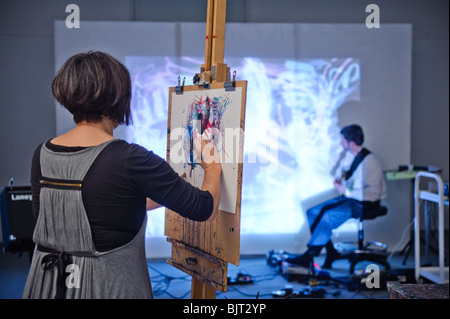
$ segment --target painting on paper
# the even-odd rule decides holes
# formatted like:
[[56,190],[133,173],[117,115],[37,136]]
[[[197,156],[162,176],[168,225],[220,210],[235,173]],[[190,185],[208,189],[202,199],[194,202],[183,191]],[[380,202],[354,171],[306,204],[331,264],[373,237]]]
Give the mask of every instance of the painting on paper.
[[221,198],[219,209],[231,213],[235,214],[239,172],[238,164],[242,162],[242,144],[243,132],[241,128],[242,87],[236,87],[235,91],[227,91],[223,89],[218,89],[194,91],[186,91],[181,94],[172,93],[172,104],[170,120],[170,165],[181,175],[186,173],[186,180],[194,186],[201,187],[203,182],[204,172],[200,165],[201,158],[198,149],[202,139],[211,142],[217,149],[222,168],[221,189]]

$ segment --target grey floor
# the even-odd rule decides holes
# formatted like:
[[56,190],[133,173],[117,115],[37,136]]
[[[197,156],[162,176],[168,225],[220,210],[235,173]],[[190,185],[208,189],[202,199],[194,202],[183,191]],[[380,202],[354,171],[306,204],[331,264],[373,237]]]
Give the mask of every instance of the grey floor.
[[[273,292],[289,288],[296,292],[304,291],[307,295],[312,288],[323,288],[326,292],[323,298],[332,299],[389,299],[390,295],[385,288],[357,289],[353,285],[349,291],[348,281],[352,277],[349,273],[349,262],[345,260],[338,260],[333,263],[333,269],[327,271],[330,277],[311,277],[289,278],[281,273],[275,268],[268,265],[265,256],[246,257],[242,255],[239,266],[229,264],[228,275],[231,279],[235,279],[239,273],[252,276],[253,283],[245,284],[229,285],[226,293],[217,292],[216,299],[274,299]],[[166,264],[162,261],[149,261],[149,269],[152,280],[155,298],[190,298],[190,277],[178,270]],[[403,266],[403,256],[394,256],[390,259],[391,270],[402,274],[413,270],[413,256],[409,257]],[[314,261],[318,264],[322,264],[325,256],[320,256]],[[362,263],[358,266],[360,274],[367,264]],[[381,266],[380,271],[384,273]],[[362,284],[362,288],[366,286]]]
[[[233,279],[237,277],[239,273],[252,276],[253,283],[247,284],[229,285],[226,293],[217,292],[216,299],[273,299],[273,292],[288,288],[290,288],[295,292],[308,292],[313,288],[322,288],[326,291],[323,298],[330,299],[389,299],[389,294],[384,287],[367,289],[362,285],[363,289],[349,288],[348,281],[351,277],[349,273],[349,262],[345,260],[338,260],[334,262],[333,269],[328,270],[329,277],[310,278],[305,281],[289,280],[273,267],[268,265],[265,256],[241,256],[240,266],[229,264],[228,271],[228,276]],[[191,277],[169,265],[163,260],[149,260],[148,265],[154,293],[156,299],[190,299]],[[29,269],[29,256],[25,254],[19,257],[13,254],[0,252],[0,299],[20,299]],[[392,280],[392,273],[401,275],[405,272],[411,272],[414,267],[414,257],[411,253],[403,265],[404,255],[394,254],[389,261],[393,271],[389,273]],[[315,259],[316,264],[322,264],[325,256],[320,256]],[[360,264],[361,271],[366,265]],[[382,287],[384,278],[382,275],[381,279]]]

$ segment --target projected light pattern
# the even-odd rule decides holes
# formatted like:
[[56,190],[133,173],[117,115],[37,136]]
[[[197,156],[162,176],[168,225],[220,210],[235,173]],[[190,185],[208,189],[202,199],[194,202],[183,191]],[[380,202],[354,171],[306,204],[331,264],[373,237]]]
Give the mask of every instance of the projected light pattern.
[[[237,72],[237,78],[248,80],[244,145],[244,162],[241,207],[241,234],[281,233],[296,233],[305,221],[300,201],[332,187],[332,178],[330,171],[341,151],[337,113],[338,108],[349,100],[359,100],[360,72],[358,59],[348,58],[294,60],[246,58],[226,60],[227,65]],[[132,109],[134,125],[128,129],[129,141],[145,146],[162,157],[166,158],[168,87],[175,85],[178,75],[190,79],[203,62],[195,58],[127,57],[126,64],[132,75],[133,90]],[[164,212],[150,213],[146,236],[163,236]]]
[[[352,59],[340,59],[297,61],[269,61],[247,58],[244,62],[241,76],[249,82],[245,139],[245,151],[247,158],[255,154],[259,160],[265,160],[266,166],[261,162],[244,166],[244,178],[242,208],[245,221],[242,226],[242,233],[258,233],[297,232],[304,221],[304,215],[301,209],[301,201],[333,186],[330,170],[334,160],[341,150],[340,145],[337,110],[346,100],[359,97],[359,83],[360,75],[358,63]],[[261,174],[261,167],[266,169],[271,173]],[[262,220],[262,211],[267,212]]]

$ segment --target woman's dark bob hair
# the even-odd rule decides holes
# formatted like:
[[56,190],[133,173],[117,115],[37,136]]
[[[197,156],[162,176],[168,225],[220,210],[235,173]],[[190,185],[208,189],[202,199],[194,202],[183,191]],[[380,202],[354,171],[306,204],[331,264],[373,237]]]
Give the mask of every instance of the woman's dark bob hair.
[[82,121],[91,122],[100,122],[104,116],[119,123],[129,125],[131,121],[130,100],[131,102],[131,81],[129,73],[125,66],[111,56],[105,53],[97,51],[91,52],[77,54],[69,58],[60,69],[53,80],[51,86],[53,95],[59,103],[65,107],[72,115],[76,124]]

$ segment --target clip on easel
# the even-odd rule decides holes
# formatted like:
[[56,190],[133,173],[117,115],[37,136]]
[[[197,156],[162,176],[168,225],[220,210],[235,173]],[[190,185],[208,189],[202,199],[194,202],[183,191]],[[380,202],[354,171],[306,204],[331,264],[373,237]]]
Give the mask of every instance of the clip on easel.
[[181,78],[179,75],[178,80],[178,84],[175,88],[175,92],[178,94],[182,94],[183,92],[185,82],[185,78],[184,76],[183,81],[181,85]]
[[[242,162],[240,162],[238,168],[236,209],[234,213],[219,210],[217,218],[210,222],[195,222],[181,216],[170,210],[166,209],[164,234],[172,245],[172,257],[166,260],[169,264],[192,276],[191,299],[215,299],[216,289],[224,293],[227,289],[227,272],[228,262],[239,265],[240,225],[240,210],[242,178]],[[188,86],[181,85],[179,77],[177,87],[169,89],[168,161],[170,162],[170,143],[171,119],[176,106],[172,103],[174,95],[186,94],[186,92],[222,89],[233,91],[238,88],[242,91],[241,128],[243,128],[245,115],[245,103],[246,81],[235,81],[235,75],[230,79],[229,68],[223,63],[224,55],[225,24],[226,10],[226,0],[208,0],[207,9],[206,38],[205,63],[201,65],[200,73],[194,74],[194,85]]]

